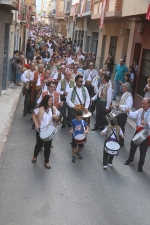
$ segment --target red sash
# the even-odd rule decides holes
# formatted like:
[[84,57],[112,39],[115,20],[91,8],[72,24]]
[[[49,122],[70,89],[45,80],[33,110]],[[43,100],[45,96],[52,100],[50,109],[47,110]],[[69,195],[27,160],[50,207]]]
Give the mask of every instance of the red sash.
[[[143,127],[137,127],[136,129],[136,133],[137,133],[144,129]],[[150,134],[148,137],[148,145],[150,145]]]

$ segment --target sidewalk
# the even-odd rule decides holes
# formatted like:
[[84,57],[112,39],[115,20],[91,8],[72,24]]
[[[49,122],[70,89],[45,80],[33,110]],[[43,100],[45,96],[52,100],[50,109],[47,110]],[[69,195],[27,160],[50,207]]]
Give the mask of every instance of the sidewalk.
[[4,150],[5,144],[7,140],[7,136],[8,136],[11,125],[13,118],[20,96],[22,89],[23,88],[16,85],[13,83],[11,83],[8,89],[4,92],[2,96],[0,96],[0,107],[1,111],[0,122],[0,158]]

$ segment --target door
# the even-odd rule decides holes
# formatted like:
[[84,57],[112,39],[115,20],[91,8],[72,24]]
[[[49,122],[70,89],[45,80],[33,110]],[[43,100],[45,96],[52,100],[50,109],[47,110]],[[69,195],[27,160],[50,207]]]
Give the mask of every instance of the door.
[[5,35],[4,48],[4,52],[3,67],[2,82],[2,90],[6,90],[7,80],[8,64],[8,51],[9,47],[8,49],[9,45],[8,47],[9,43],[9,24],[5,24]]
[[90,40],[90,36],[87,36],[86,39],[86,47],[85,51],[88,52],[89,52]]
[[94,32],[93,31],[91,41],[90,50],[93,54],[94,52],[96,56],[97,52],[98,42],[99,33]]
[[100,63],[100,69],[102,69],[103,68],[104,60],[105,49],[106,43],[106,35],[103,35],[102,46],[101,50]]
[[111,36],[110,42],[109,53],[112,54],[113,58],[115,59],[116,50],[118,37],[116,36]]

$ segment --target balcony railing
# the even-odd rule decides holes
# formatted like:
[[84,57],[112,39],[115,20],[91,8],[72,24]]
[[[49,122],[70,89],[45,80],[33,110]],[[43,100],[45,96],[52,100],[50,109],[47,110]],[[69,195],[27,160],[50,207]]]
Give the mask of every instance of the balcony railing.
[[19,0],[0,0],[0,6],[1,4],[8,7],[10,8],[8,9],[17,10],[18,8],[18,4]]

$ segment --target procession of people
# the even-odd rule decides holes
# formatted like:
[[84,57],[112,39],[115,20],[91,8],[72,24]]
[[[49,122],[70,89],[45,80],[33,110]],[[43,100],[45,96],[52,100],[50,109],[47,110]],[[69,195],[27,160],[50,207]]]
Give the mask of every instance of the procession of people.
[[[95,57],[90,53],[83,52],[81,47],[77,52],[72,51],[73,44],[70,38],[66,38],[60,34],[56,36],[52,34],[50,29],[46,28],[42,25],[36,23],[31,29],[26,51],[27,64],[22,60],[22,65],[18,65],[20,57],[16,50],[13,62],[13,67],[16,72],[14,77],[16,85],[20,85],[19,70],[22,71],[21,81],[23,82],[23,88],[24,102],[23,117],[32,112],[32,119],[34,123],[33,129],[36,129],[36,142],[32,160],[32,163],[36,163],[39,152],[44,148],[44,164],[47,169],[51,168],[49,163],[50,151],[52,147],[52,142],[53,138],[58,138],[56,126],[61,123],[60,128],[62,132],[67,132],[65,128],[68,126],[72,135],[72,139],[68,136],[68,146],[72,147],[72,162],[76,163],[76,155],[81,161],[83,158],[81,151],[87,140],[87,136],[90,130],[94,132],[99,131],[101,136],[106,134],[103,151],[103,167],[105,170],[108,166],[112,166],[114,157],[118,155],[126,137],[125,127],[128,116],[137,119],[137,128],[131,139],[131,147],[129,157],[124,164],[129,165],[133,160],[138,145],[140,149],[140,157],[138,165],[138,172],[142,172],[150,137],[150,100],[148,95],[142,100],[142,108],[132,113],[133,97],[133,92],[135,85],[135,78],[134,67],[129,69],[125,64],[125,60],[121,59],[114,71],[115,73],[114,86],[112,76],[114,64],[114,60],[110,52],[104,66],[98,72],[95,68]],[[93,128],[90,127],[90,116],[95,117],[95,124]],[[148,84],[144,89],[149,91]],[[114,102],[117,98],[118,103]],[[34,48],[34,57],[32,54]],[[95,109],[95,115],[92,114]]]

